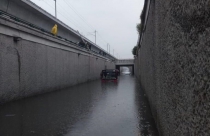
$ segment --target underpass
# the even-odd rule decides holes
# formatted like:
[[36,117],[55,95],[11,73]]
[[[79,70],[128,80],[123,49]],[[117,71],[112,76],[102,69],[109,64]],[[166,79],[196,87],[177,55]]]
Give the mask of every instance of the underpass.
[[[109,82],[101,83],[99,75],[102,69],[122,69],[126,66],[134,75],[134,64],[133,60],[118,60],[112,55],[101,48],[86,38],[80,35],[80,33],[67,26],[62,22],[27,0],[2,0],[0,7],[0,67],[0,88],[0,135],[17,136],[26,136],[31,135],[40,136],[51,135],[60,136],[103,135],[117,136],[120,135],[157,135],[153,119],[147,101],[146,96],[133,76],[129,75],[121,76],[117,83]],[[60,28],[57,36],[51,35],[50,29],[56,22]],[[87,46],[80,46],[81,41],[86,43]]]
[[122,72],[122,68],[125,67],[129,69],[133,76],[135,71],[134,70],[135,65],[134,67],[134,59],[118,59],[120,60],[116,60],[115,63],[115,68],[119,70],[121,72]]

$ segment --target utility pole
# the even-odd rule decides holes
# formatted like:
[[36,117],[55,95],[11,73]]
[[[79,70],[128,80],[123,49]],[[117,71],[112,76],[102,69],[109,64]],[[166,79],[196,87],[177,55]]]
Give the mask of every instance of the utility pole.
[[107,51],[110,55],[110,45],[111,44],[107,43]]
[[96,43],[96,33],[97,31],[95,29],[95,45]]
[[56,0],[54,0],[55,2],[55,16],[57,19],[57,7]]
[[90,33],[90,31],[88,34],[95,36],[95,46],[96,44],[96,35],[97,31],[95,29],[94,33],[96,34],[92,34],[93,32]]
[[108,48],[109,44],[107,44],[107,51],[108,53]]

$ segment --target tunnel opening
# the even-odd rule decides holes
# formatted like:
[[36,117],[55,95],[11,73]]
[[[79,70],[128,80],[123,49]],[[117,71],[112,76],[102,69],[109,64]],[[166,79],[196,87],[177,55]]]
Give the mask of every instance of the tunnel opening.
[[129,71],[133,76],[134,74],[134,65],[116,65],[116,67],[114,67],[120,71],[120,74],[122,74],[122,72],[128,72]]

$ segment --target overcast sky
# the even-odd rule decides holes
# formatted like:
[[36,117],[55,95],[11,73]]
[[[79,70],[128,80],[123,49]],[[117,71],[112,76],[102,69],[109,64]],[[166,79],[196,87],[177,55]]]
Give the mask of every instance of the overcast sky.
[[[109,43],[111,47],[111,54],[113,54],[113,48],[115,57],[120,57],[120,59],[127,58],[133,58],[131,51],[134,46],[135,46],[137,42],[138,36],[136,29],[136,24],[140,22],[139,18],[144,4],[144,0],[57,0],[57,17],[62,21],[74,29],[77,30],[90,40],[94,42],[96,38],[92,35],[95,30],[97,31],[97,35],[96,42],[99,46],[106,50],[107,50],[107,43]],[[54,0],[30,0],[47,11],[51,14],[55,16],[55,5]]]

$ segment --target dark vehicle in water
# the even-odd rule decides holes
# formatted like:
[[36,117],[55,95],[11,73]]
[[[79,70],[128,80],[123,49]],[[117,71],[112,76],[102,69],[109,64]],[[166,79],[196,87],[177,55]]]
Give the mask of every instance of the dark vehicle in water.
[[117,70],[113,69],[105,69],[107,70],[102,70],[100,74],[101,80],[104,81],[117,81],[118,79],[119,72]]

